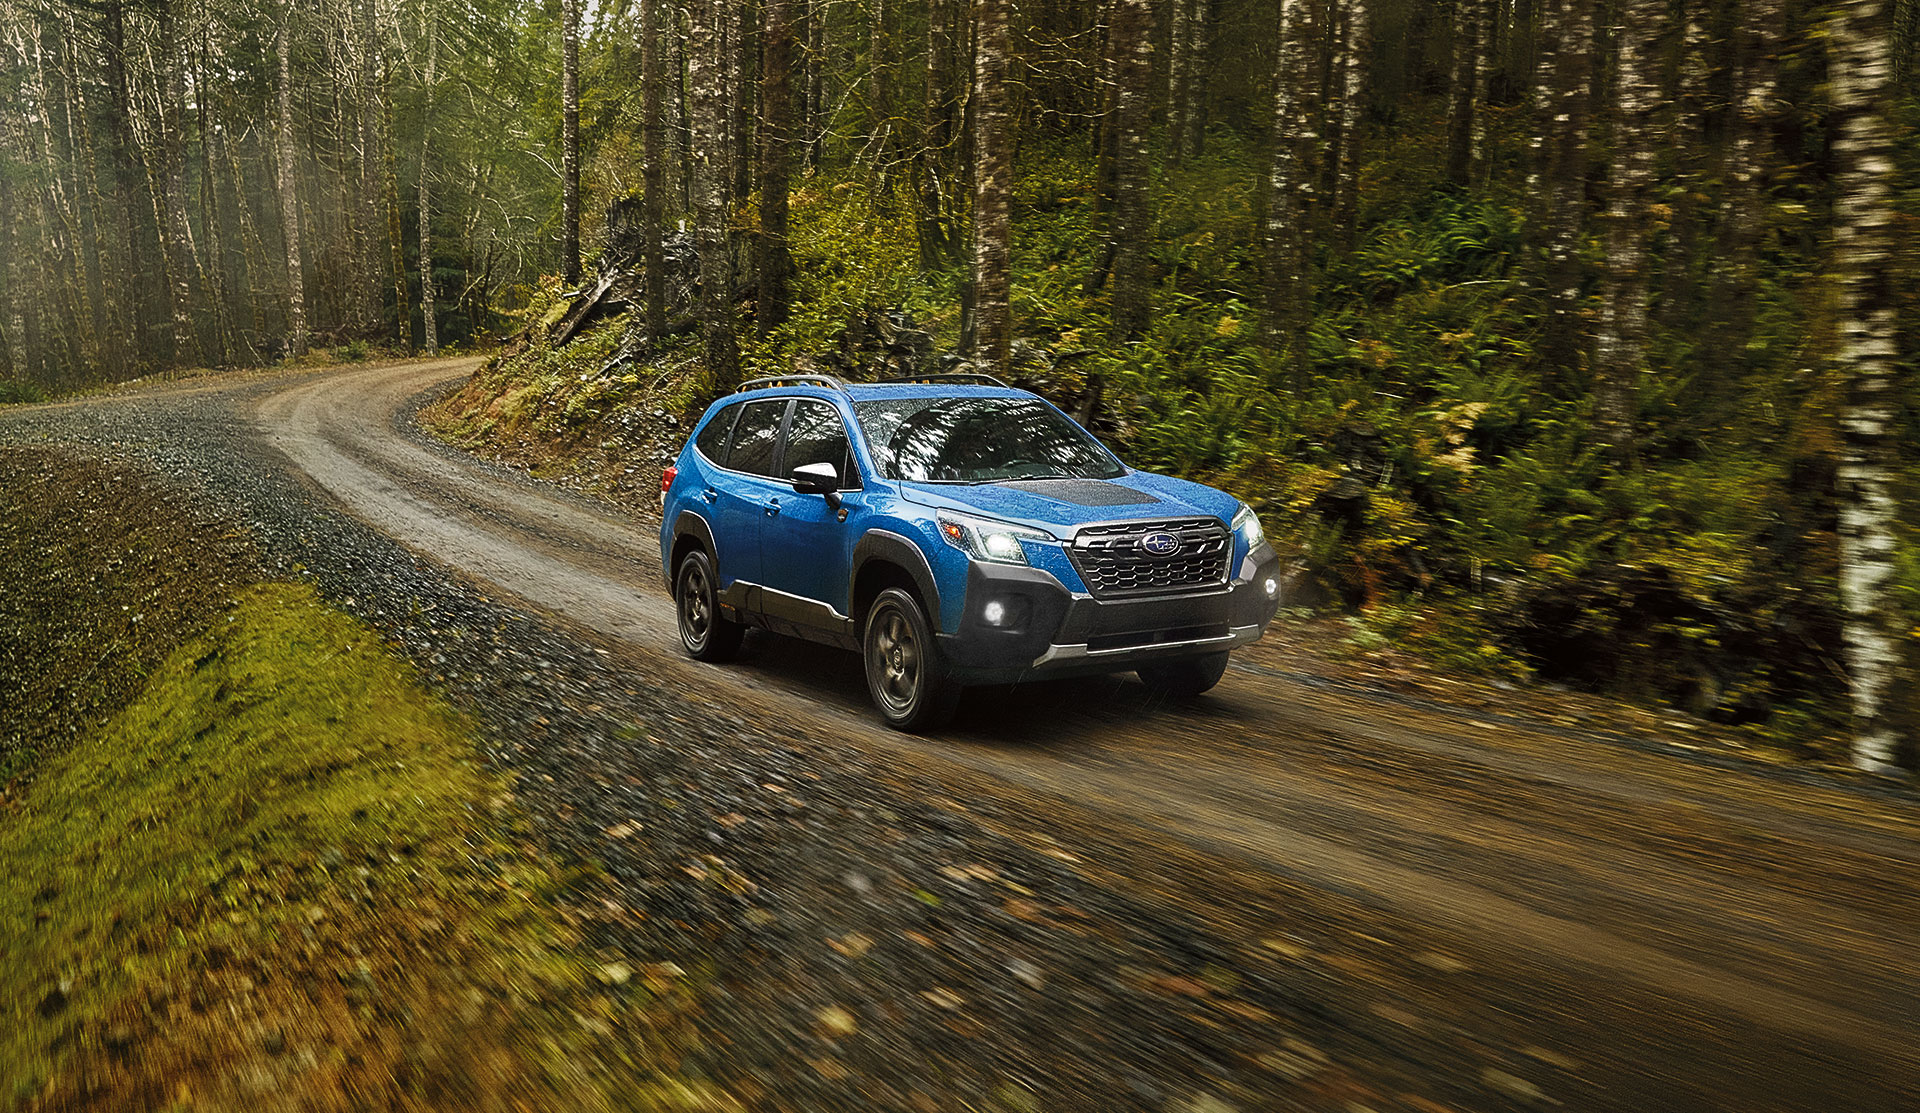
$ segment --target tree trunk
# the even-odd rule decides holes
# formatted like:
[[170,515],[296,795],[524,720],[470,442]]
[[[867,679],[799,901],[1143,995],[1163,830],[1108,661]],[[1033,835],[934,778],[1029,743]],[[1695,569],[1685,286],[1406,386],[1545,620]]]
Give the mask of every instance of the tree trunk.
[[1339,124],[1339,156],[1330,208],[1336,243],[1344,250],[1350,250],[1354,240],[1358,214],[1358,175],[1362,154],[1362,132],[1367,94],[1367,67],[1372,47],[1369,0],[1345,0],[1342,55],[1342,112]]
[[1782,0],[1749,0],[1738,12],[1734,38],[1731,138],[1719,215],[1719,241],[1710,273],[1708,366],[1724,377],[1732,373],[1744,356],[1754,320],[1755,300],[1751,295],[1756,279],[1768,179],[1773,161],[1772,129],[1777,98],[1777,52],[1785,33]]
[[276,49],[278,66],[276,149],[277,174],[286,254],[287,291],[287,353],[295,358],[306,354],[309,342],[301,238],[301,218],[298,197],[292,118],[290,27],[293,7],[292,0],[283,0],[277,23]]
[[1654,76],[1658,38],[1663,24],[1663,0],[1623,0],[1620,24],[1613,30],[1619,53],[1616,71],[1601,316],[1595,346],[1594,380],[1595,412],[1600,440],[1620,460],[1632,458],[1639,386],[1646,367],[1649,226],[1653,171],[1652,116],[1659,106]]
[[354,13],[359,173],[354,242],[355,248],[354,285],[357,323],[364,336],[373,337],[384,332],[384,275],[381,209],[382,183],[380,137],[384,90],[380,77],[376,0],[358,0]]
[[1550,213],[1547,184],[1551,175],[1556,113],[1559,107],[1556,96],[1561,29],[1565,0],[1541,0],[1537,15],[1536,48],[1529,99],[1531,121],[1526,194],[1532,200],[1528,224],[1529,244],[1537,250],[1545,247],[1545,231]]
[[673,22],[667,0],[641,0],[642,42],[644,191],[643,252],[646,336],[655,343],[666,334],[664,235],[666,204],[667,115],[664,46],[665,26]]
[[925,94],[925,115],[921,149],[916,159],[919,204],[918,221],[922,268],[931,272],[943,268],[951,261],[953,244],[949,229],[952,219],[949,209],[953,191],[955,146],[959,128],[956,114],[962,96],[955,87],[958,68],[958,6],[955,0],[929,0]]
[[1569,377],[1580,369],[1583,330],[1580,313],[1583,290],[1583,271],[1580,252],[1586,221],[1586,189],[1590,84],[1593,77],[1594,24],[1592,6],[1582,0],[1565,0],[1558,53],[1549,212],[1546,277],[1547,316],[1542,345],[1548,372]]
[[1484,115],[1482,111],[1487,67],[1487,0],[1455,0],[1453,28],[1453,63],[1449,89],[1447,179],[1456,186],[1467,187],[1481,178],[1484,165]]
[[1114,211],[1109,223],[1110,253],[1113,257],[1112,334],[1119,341],[1135,340],[1145,333],[1151,318],[1151,168],[1148,149],[1153,68],[1153,0],[1118,0],[1115,11],[1115,60],[1117,148]]
[[161,222],[166,238],[175,364],[189,367],[202,361],[202,356],[194,321],[193,275],[199,270],[187,212],[184,55],[174,10],[175,0],[163,0],[155,9],[160,21],[160,70],[161,90],[159,152]]
[[422,319],[422,350],[431,357],[438,354],[437,307],[433,258],[432,149],[434,97],[437,80],[438,29],[431,5],[423,0],[421,7],[421,30],[424,41],[424,67],[422,79],[421,165],[418,186],[418,212],[420,296]]
[[579,285],[581,278],[580,214],[579,95],[579,0],[562,0],[561,9],[563,70],[562,79],[562,161],[563,208],[562,229],[562,281],[570,288]]
[[773,330],[786,321],[789,311],[792,264],[788,241],[788,195],[791,158],[794,27],[791,13],[793,0],[763,0],[762,65],[762,116],[759,139],[760,227],[758,273],[757,325],[762,332]]
[[1300,311],[1301,284],[1299,280],[1298,199],[1301,171],[1298,146],[1298,85],[1304,48],[1302,0],[1278,0],[1278,46],[1269,168],[1266,181],[1262,239],[1264,270],[1262,289],[1262,342],[1270,352],[1284,352],[1290,348]]
[[[214,156],[215,135],[211,124],[209,98],[201,94],[194,99],[199,131],[200,203],[206,263],[204,267],[204,300],[208,302],[214,319],[216,343],[214,358],[219,367],[231,364],[234,357],[234,337],[232,307],[219,206]],[[207,90],[210,48],[206,38],[211,24],[203,2],[200,11],[202,33],[195,41],[195,84],[198,89]]]
[[727,79],[730,67],[725,54],[726,38],[722,25],[727,18],[728,0],[701,0],[689,5],[690,24],[687,45],[692,150],[694,206],[700,280],[700,313],[704,330],[706,367],[712,389],[725,391],[740,379],[733,309],[733,272],[727,225],[727,190],[731,175],[732,148],[727,141]]
[[1895,571],[1901,510],[1897,492],[1902,391],[1896,344],[1897,252],[1893,196],[1895,141],[1887,115],[1892,106],[1892,63],[1888,0],[1842,0],[1830,21],[1831,136],[1836,161],[1835,261],[1839,287],[1839,367],[1848,383],[1843,419],[1844,452],[1840,467],[1840,575],[1854,726],[1853,759],[1859,768],[1880,773],[1916,763],[1915,710],[1920,704],[1899,611]]
[[1010,296],[1010,216],[1012,167],[1007,88],[1010,59],[1009,0],[974,0],[977,39],[974,85],[973,161],[975,184],[973,226],[973,335],[970,353],[977,367],[989,374],[1007,370],[1011,339]]
[[390,55],[383,50],[381,79],[383,130],[382,140],[383,188],[387,231],[388,277],[393,289],[394,339],[398,345],[409,352],[413,350],[409,306],[410,302],[405,254],[404,230],[398,179],[398,136],[393,115],[393,99],[390,93],[392,77]]
[[1190,25],[1193,15],[1194,0],[1168,0],[1169,19],[1168,36],[1168,65],[1167,154],[1169,164],[1177,166],[1183,162],[1187,154],[1188,94],[1191,44]]

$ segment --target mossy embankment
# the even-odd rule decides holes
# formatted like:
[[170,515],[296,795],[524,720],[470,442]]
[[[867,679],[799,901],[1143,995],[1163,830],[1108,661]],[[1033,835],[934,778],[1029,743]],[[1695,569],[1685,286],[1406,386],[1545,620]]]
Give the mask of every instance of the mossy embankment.
[[[663,1082],[647,1067],[645,1003],[608,994],[552,900],[568,879],[517,832],[509,783],[482,761],[472,725],[429,690],[371,627],[329,606],[306,584],[263,581],[245,559],[246,544],[133,472],[52,453],[0,453],[0,478],[40,475],[40,485],[0,484],[7,556],[5,587],[10,652],[43,646],[54,678],[7,712],[8,743],[41,711],[71,728],[7,748],[16,778],[0,815],[0,1107],[29,1109],[290,1108],[725,1108],[718,1100]],[[66,586],[34,597],[15,593],[23,575]],[[220,553],[218,577],[203,564]]]

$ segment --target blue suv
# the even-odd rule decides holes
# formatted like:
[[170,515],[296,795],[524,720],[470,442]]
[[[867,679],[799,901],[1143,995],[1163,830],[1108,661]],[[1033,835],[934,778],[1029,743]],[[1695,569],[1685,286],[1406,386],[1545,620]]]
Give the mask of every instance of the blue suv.
[[1148,685],[1176,695],[1197,695],[1220,681],[1231,649],[1259,639],[1278,605],[1277,558],[1251,508],[1211,487],[1128,468],[1082,427],[1042,398],[983,375],[942,375],[875,383],[845,383],[823,375],[754,380],[708,409],[662,482],[661,554],[686,652],[705,662],[730,659],[749,625],[860,652],[872,698],[888,724],[903,731],[935,729],[950,717],[963,686],[1134,669]]

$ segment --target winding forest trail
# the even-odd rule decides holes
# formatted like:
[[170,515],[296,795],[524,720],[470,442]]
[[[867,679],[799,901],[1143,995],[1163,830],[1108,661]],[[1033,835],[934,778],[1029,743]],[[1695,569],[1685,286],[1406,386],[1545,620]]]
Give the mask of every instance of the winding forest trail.
[[[855,657],[757,635],[737,665],[703,666],[681,655],[659,570],[656,527],[422,443],[404,428],[417,397],[470,372],[470,360],[344,370],[234,389],[267,444],[353,515],[492,592],[510,594],[607,647],[638,680],[748,719],[771,719],[874,755],[915,783],[941,786],[936,804],[1071,864],[1091,879],[1243,945],[1242,959],[1301,976],[1401,1078],[1476,1055],[1489,1109],[1554,1104],[1583,1109],[1894,1110],[1920,1107],[1920,809],[1900,793],[1723,768],[1553,728],[1307,681],[1270,645],[1242,653],[1216,693],[1186,706],[1163,706],[1130,679],[1061,682],[973,699],[944,737],[915,739],[883,730],[869,709]],[[128,404],[124,394],[84,404]]]

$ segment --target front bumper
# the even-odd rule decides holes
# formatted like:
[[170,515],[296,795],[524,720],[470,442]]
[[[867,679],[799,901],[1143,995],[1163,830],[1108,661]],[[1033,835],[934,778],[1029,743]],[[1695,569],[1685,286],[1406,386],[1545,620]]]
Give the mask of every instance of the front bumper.
[[944,660],[959,682],[977,684],[1011,683],[1023,680],[1125,671],[1150,662],[1231,650],[1259,639],[1277,610],[1277,555],[1263,543],[1238,564],[1231,582],[1202,592],[1106,600],[1067,590],[1053,575],[1031,567],[973,562],[969,567],[965,603],[959,631],[938,637]]

